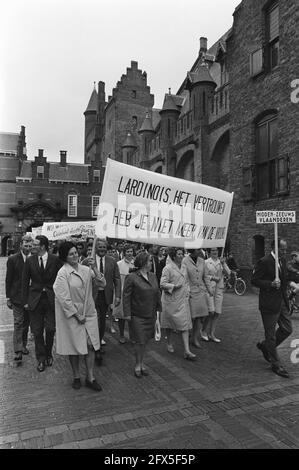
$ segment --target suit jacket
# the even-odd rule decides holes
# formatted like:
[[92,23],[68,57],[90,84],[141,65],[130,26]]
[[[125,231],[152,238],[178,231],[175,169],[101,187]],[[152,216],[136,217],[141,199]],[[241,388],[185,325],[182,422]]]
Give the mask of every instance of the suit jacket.
[[161,295],[156,276],[152,272],[148,273],[148,281],[143,277],[139,270],[126,276],[123,291],[123,310],[125,319],[134,316],[142,318],[155,318],[157,311],[162,311],[161,299]]
[[57,256],[48,253],[48,258],[44,273],[42,273],[37,255],[33,255],[26,260],[24,267],[22,281],[22,293],[23,305],[28,304],[29,310],[34,310],[37,306],[43,291],[45,291],[47,295],[50,304],[54,311],[54,296],[53,287],[58,271],[62,267],[62,263]]
[[7,261],[6,284],[6,297],[11,300],[14,305],[22,306],[22,274],[24,266],[24,262],[22,253],[21,252],[10,256]]
[[259,260],[253,272],[251,283],[260,289],[259,298],[259,309],[263,312],[276,314],[280,311],[283,301],[288,309],[289,308],[287,293],[287,274],[286,261],[282,258],[280,271],[281,289],[276,289],[270,285],[275,279],[275,260],[271,254]]
[[[121,298],[121,281],[119,269],[117,263],[115,259],[105,254],[105,260],[104,275],[106,282],[106,286],[104,290],[105,294],[106,304],[109,305],[113,304],[114,298],[114,291],[115,293],[115,298]],[[98,294],[98,286],[93,279],[93,295],[95,301]],[[81,265],[88,265],[84,259]]]

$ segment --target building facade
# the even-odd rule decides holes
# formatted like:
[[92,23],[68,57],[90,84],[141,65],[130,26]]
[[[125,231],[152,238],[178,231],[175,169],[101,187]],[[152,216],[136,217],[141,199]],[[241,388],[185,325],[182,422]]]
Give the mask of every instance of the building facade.
[[[299,161],[298,157],[299,137],[299,104],[291,101],[291,82],[298,79],[299,18],[299,5],[297,0],[243,0],[234,12],[232,28],[223,35],[212,47],[207,48],[207,38],[201,38],[198,56],[183,79],[182,84],[176,94],[166,93],[162,109],[153,109],[153,97],[146,82],[146,73],[138,69],[138,64],[134,61],[113,91],[113,95],[104,103],[104,83],[100,82],[98,95],[102,94],[102,106],[96,109],[94,120],[102,123],[95,139],[95,159],[103,168],[107,157],[157,172],[211,185],[234,193],[234,201],[226,249],[232,251],[243,271],[249,276],[254,264],[269,248],[274,235],[273,225],[257,225],[255,213],[261,210],[296,210],[299,197]],[[290,250],[298,247],[298,223],[290,225],[280,225],[279,234],[288,240]]]

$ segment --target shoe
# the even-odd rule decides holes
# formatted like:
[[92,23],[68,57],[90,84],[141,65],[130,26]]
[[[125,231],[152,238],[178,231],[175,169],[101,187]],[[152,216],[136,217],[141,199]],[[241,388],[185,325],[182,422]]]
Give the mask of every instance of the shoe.
[[22,354],[23,353],[19,352],[15,354],[14,361],[17,365],[20,365],[22,362]]
[[202,332],[200,334],[202,339],[207,342],[209,341],[209,337],[206,333]]
[[149,373],[147,369],[143,368],[141,368],[141,374],[144,376],[149,376]]
[[184,353],[184,359],[191,361],[195,361],[196,359],[196,355],[195,355],[192,353]]
[[120,337],[118,341],[119,341],[120,344],[125,344],[126,343],[126,339],[124,337]]
[[209,340],[216,343],[220,343],[221,341],[220,339],[215,337],[216,336],[209,335]]
[[263,344],[264,343],[257,343],[257,348],[261,351],[263,355],[265,360],[270,363],[271,363],[270,355]]
[[24,346],[22,350],[22,354],[24,355],[28,355],[29,353],[29,349],[28,351],[27,347]]
[[43,361],[38,363],[37,370],[40,372],[45,371],[45,364]]
[[85,381],[86,388],[87,387],[95,391],[101,391],[102,389],[102,387],[97,383],[95,379],[91,382],[87,379]]
[[101,345],[104,346],[106,345],[106,342],[103,338],[101,341]]
[[134,369],[134,373],[135,377],[140,378],[142,378],[142,373],[141,369]]
[[285,378],[289,378],[289,374],[282,366],[278,366],[272,365],[272,367],[271,368],[274,373],[280,376]]
[[72,388],[77,390],[81,388],[81,382],[80,378],[74,378],[72,385]]
[[46,366],[51,367],[53,364],[53,358],[54,357],[51,356],[47,357],[46,362]]
[[195,348],[200,349],[202,348],[200,344],[197,342],[192,341],[192,344]]
[[111,334],[115,334],[116,332],[117,331],[113,328],[115,327],[111,327],[110,330]]
[[173,345],[169,345],[168,343],[167,347],[167,351],[170,353],[174,353],[174,349]]

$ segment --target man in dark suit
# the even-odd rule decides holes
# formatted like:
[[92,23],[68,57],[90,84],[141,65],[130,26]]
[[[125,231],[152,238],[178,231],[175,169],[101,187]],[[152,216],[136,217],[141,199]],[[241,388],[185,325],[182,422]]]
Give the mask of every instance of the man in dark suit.
[[23,283],[23,296],[24,308],[29,310],[31,328],[33,332],[35,343],[35,352],[38,363],[37,370],[40,372],[44,371],[46,366],[52,366],[53,361],[52,352],[53,343],[55,332],[55,311],[53,285],[58,272],[61,267],[61,263],[58,257],[52,254],[48,253],[49,245],[47,237],[41,235],[36,237],[33,243],[33,247],[36,253],[27,259],[24,267],[22,285]]
[[[261,313],[265,334],[265,340],[257,344],[257,348],[261,351],[264,357],[271,365],[272,371],[278,375],[283,377],[288,378],[289,374],[281,364],[277,352],[277,348],[292,332],[292,326],[289,311],[287,292],[287,271],[285,257],[287,246],[286,241],[281,239],[279,242],[279,280],[275,280],[275,254],[274,249],[275,245],[272,241],[272,253],[259,260],[254,270],[251,281],[254,286],[260,288],[259,299],[259,308]],[[277,323],[279,327],[276,329]]]
[[[106,240],[98,239],[96,243],[96,262],[99,271],[103,273],[106,281],[106,287],[97,289],[94,295],[95,304],[98,315],[99,330],[101,345],[104,337],[106,322],[106,316],[109,306],[114,303],[115,307],[120,304],[121,294],[121,282],[119,270],[117,263],[115,259],[107,255],[107,244]],[[97,350],[96,355],[96,361],[99,366],[102,361],[101,352]]]
[[28,311],[24,310],[22,302],[22,275],[24,264],[32,249],[32,238],[28,235],[23,235],[19,253],[13,255],[9,257],[7,262],[6,283],[6,291],[7,307],[13,311],[14,325],[13,342],[15,355],[14,360],[18,366],[22,363],[22,356],[29,354],[27,347],[29,324],[29,316]]

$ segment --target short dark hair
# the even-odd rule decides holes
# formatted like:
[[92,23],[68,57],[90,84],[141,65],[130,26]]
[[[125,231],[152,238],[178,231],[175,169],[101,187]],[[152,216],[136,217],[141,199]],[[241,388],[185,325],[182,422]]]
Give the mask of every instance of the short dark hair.
[[184,254],[184,249],[180,247],[172,247],[170,248],[169,249],[168,254],[171,259],[174,260],[175,257],[178,251],[183,251]]
[[[284,243],[285,241],[286,243],[286,240],[279,238],[278,241],[278,248],[283,240]],[[272,240],[271,245],[271,249],[274,249],[275,247],[275,240]]]
[[141,269],[145,266],[148,261],[149,257],[150,259],[150,254],[146,252],[140,252],[136,257],[134,261],[134,264],[137,269]]
[[127,251],[132,249],[134,253],[134,249],[133,245],[129,244],[125,244],[122,250],[122,253],[125,255]]
[[83,249],[84,249],[84,243],[82,242],[78,242],[76,245],[77,248],[80,247]]
[[63,262],[65,263],[66,262],[69,251],[73,248],[76,248],[76,246],[73,242],[67,241],[63,243],[62,243],[59,248],[59,259]]
[[40,246],[45,246],[46,251],[50,250],[49,249],[49,241],[47,237],[42,235],[39,235],[34,238],[40,241]]

